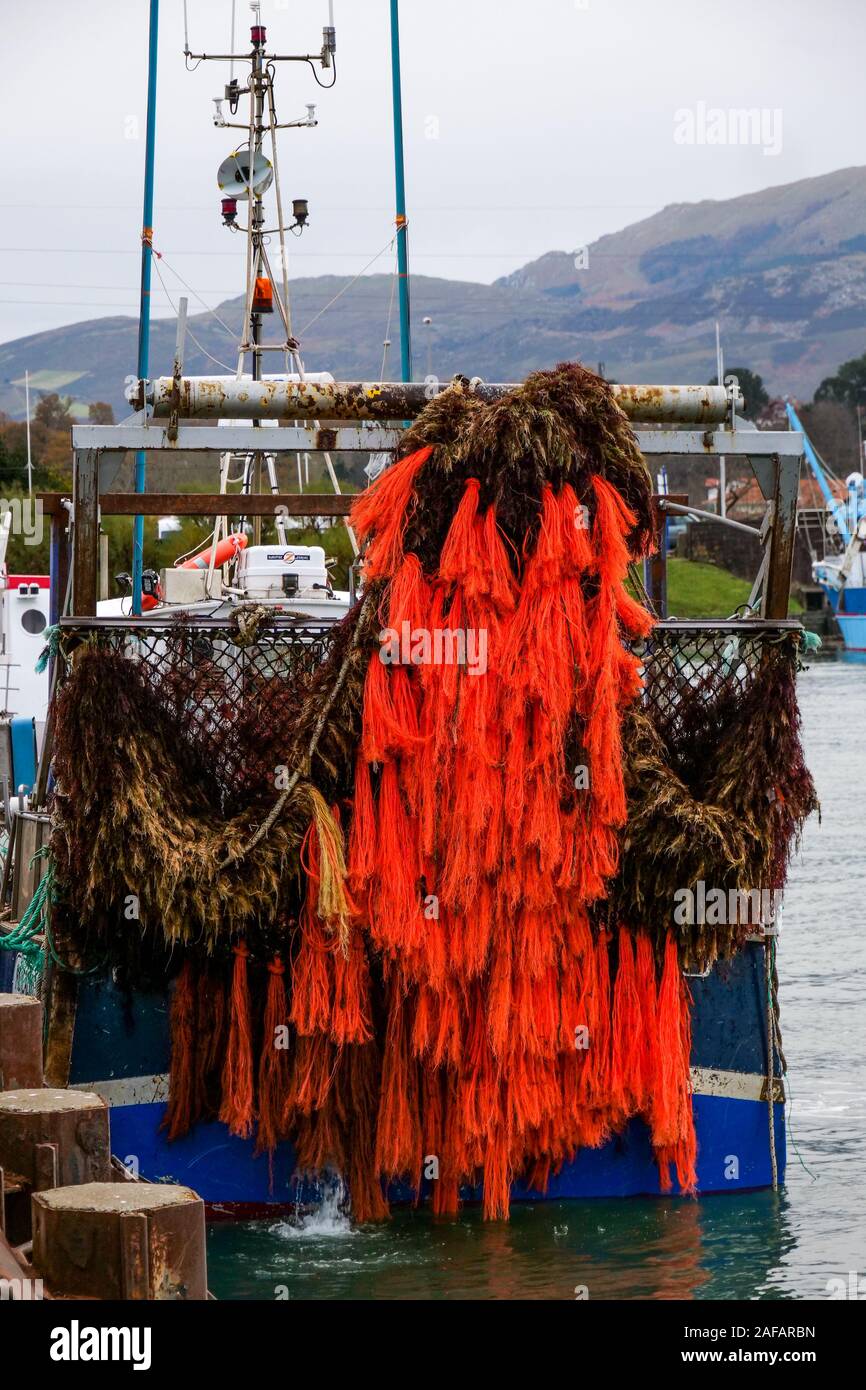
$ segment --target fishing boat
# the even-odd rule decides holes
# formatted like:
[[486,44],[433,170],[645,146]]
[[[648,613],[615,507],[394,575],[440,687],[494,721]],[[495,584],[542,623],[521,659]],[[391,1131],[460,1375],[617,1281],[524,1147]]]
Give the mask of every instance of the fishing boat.
[[866,478],[860,473],[851,473],[845,480],[844,487],[833,485],[834,481],[803,428],[793,405],[787,402],[786,409],[792,428],[803,433],[805,457],[824,499],[825,507],[821,512],[816,539],[814,527],[802,526],[810,548],[813,579],[824,592],[842,636],[847,653],[866,653]]
[[[48,1082],[96,1091],[110,1105],[113,1152],[130,1169],[150,1180],[190,1184],[218,1216],[250,1216],[319,1200],[330,1177],[347,1178],[349,1202],[357,1200],[351,1175],[301,1158],[292,1139],[262,1144],[263,1102],[256,1127],[228,1114],[224,1073],[222,1101],[184,1127],[178,1124],[180,992],[188,984],[173,950],[154,949],[139,923],[139,884],[109,911],[111,937],[142,946],[132,970],[107,939],[105,905],[76,914],[70,861],[56,867],[46,847],[67,848],[93,807],[71,804],[69,780],[88,772],[67,752],[77,716],[73,692],[89,657],[120,663],[112,668],[130,710],[139,699],[143,724],[172,726],[198,757],[225,812],[260,773],[264,730],[297,713],[317,688],[318,672],[337,669],[348,623],[376,590],[369,543],[362,556],[358,593],[330,589],[323,550],[289,541],[288,520],[305,514],[339,518],[347,524],[355,498],[332,494],[285,494],[278,491],[276,464],[302,449],[329,459],[333,450],[400,461],[381,472],[387,480],[406,462],[403,437],[428,416],[431,388],[412,382],[340,382],[306,373],[283,291],[269,273],[263,200],[269,168],[262,140],[269,132],[276,148],[273,82],[280,55],[268,53],[264,25],[252,26],[250,53],[220,56],[250,65],[249,83],[226,90],[232,112],[245,91],[250,96],[252,149],[235,151],[224,170],[222,215],[234,227],[238,200],[249,202],[247,310],[237,378],[184,374],[184,316],[172,376],[139,378],[132,392],[133,416],[116,426],[75,425],[72,531],[60,497],[47,503],[52,527],[52,592],[64,592],[71,572],[70,605],[59,617],[50,648],[56,702],[29,811],[45,824],[30,902],[17,903],[31,930],[0,923],[15,949],[0,950],[0,989],[38,992],[46,1000]],[[688,1117],[679,1116],[697,1144],[682,1172],[668,1174],[668,1158],[648,1119],[651,1097],[602,1121],[600,1091],[591,1111],[592,1142],[563,1142],[559,1155],[510,1172],[511,1200],[645,1195],[674,1190],[698,1195],[777,1186],[785,1177],[785,1094],[775,972],[779,912],[763,903],[746,926],[714,915],[703,881],[683,888],[694,894],[684,922],[719,934],[708,947],[685,953],[676,1037],[691,1037],[685,1060]],[[641,691],[637,705],[647,736],[677,747],[682,768],[699,758],[697,735],[730,749],[731,727],[712,723],[761,706],[762,681],[778,697],[791,691],[799,660],[799,624],[787,616],[802,438],[798,430],[758,432],[741,426],[737,386],[609,386],[593,377],[590,387],[642,457],[722,455],[749,459],[767,505],[764,558],[747,615],[726,622],[669,621],[664,614],[667,497],[644,497],[656,548],[646,555],[645,600],[658,619],[631,618],[641,628],[624,646]],[[166,514],[181,504],[141,489],[108,495],[100,488],[100,463],[131,449],[163,459],[191,453],[220,460],[220,492],[180,500],[216,518],[210,544],[188,567],[148,582],[135,553],[129,601],[102,609],[97,597],[98,514]],[[438,1153],[424,1149],[422,1172],[385,1165],[390,1200],[432,1199],[436,1206]],[[468,376],[433,393],[459,400],[461,411],[526,400],[518,383],[489,384]],[[801,775],[797,748],[762,790],[760,813],[797,817],[797,790],[784,777]],[[246,995],[247,946],[232,945],[227,1001],[234,1021]],[[284,374],[264,373],[266,305],[278,306]],[[615,926],[595,925],[579,950],[607,967]],[[114,737],[91,724],[76,731],[98,757],[111,759]],[[109,802],[126,774],[109,763],[95,800],[118,820]],[[460,1171],[459,1201],[479,1199],[483,1161]],[[268,992],[294,946],[258,962]],[[300,851],[309,873],[311,843],[323,854],[328,821],[323,817]],[[341,675],[320,711],[311,750],[331,717]],[[632,940],[621,936],[610,966],[621,981]],[[674,936],[662,937],[657,960],[676,970]],[[334,29],[327,30],[319,62],[333,67]],[[709,893],[725,897],[754,887],[727,880]],[[398,207],[398,249],[406,257],[406,217]],[[242,490],[227,491],[236,461],[242,461]],[[669,916],[672,904],[654,900],[648,913]],[[610,980],[610,1007],[618,1015],[619,986]],[[224,1049],[227,1057],[238,1041],[233,1020]],[[736,937],[737,950],[720,949],[725,932]],[[157,821],[169,808],[154,792]],[[653,1001],[657,996],[652,954],[648,951]]]

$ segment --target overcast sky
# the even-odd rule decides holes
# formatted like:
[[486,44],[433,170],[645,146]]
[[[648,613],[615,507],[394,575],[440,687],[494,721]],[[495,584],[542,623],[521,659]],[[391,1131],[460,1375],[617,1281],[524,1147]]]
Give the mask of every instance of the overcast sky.
[[[401,0],[404,105],[411,260],[415,273],[489,282],[550,249],[572,250],[672,203],[729,197],[866,161],[865,0],[528,0]],[[99,315],[137,311],[149,0],[2,0],[3,227],[0,231],[0,341]],[[303,115],[306,102],[317,101],[320,126],[281,136],[283,197],[307,196],[311,227],[293,247],[295,275],[355,274],[390,241],[393,223],[388,0],[335,0],[339,78],[334,92],[319,91],[307,67],[283,64],[277,90],[279,119]],[[212,100],[228,79],[228,64],[206,63],[190,74],[183,68],[183,0],[161,0],[155,246],[165,253],[165,281],[175,295],[174,267],[210,306],[242,290],[244,244],[221,227],[215,169],[239,140],[212,125]],[[675,112],[711,108],[757,107],[782,112],[781,146],[677,144]],[[294,53],[319,49],[328,0],[262,0],[270,50]],[[232,0],[188,0],[191,48],[227,52]],[[246,49],[251,11],[237,0],[238,44]],[[154,312],[171,312],[155,281]],[[391,270],[387,253],[370,269]]]

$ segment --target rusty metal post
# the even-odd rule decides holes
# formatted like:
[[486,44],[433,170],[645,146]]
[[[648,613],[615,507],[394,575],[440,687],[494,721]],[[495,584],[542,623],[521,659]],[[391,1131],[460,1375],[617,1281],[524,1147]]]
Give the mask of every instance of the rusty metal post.
[[76,616],[93,616],[97,613],[99,515],[98,462],[99,456],[97,450],[75,450],[73,472],[73,527],[72,531],[73,611]]
[[763,592],[761,616],[768,619],[784,619],[788,614],[796,532],[796,521],[799,490],[800,456],[784,456],[774,455],[769,462],[772,468],[772,490],[773,510],[767,569]]
[[59,1185],[59,1147],[57,1143],[39,1143],[34,1146],[34,1188],[39,1191],[53,1189]]
[[[662,618],[667,617],[667,541],[666,526],[667,516],[659,504],[662,499],[661,495],[655,493],[652,497],[655,552],[644,560],[644,584],[655,613]],[[687,496],[682,494],[665,494],[665,500],[684,505],[688,502]]]
[[[64,1185],[108,1180],[111,1172],[108,1108],[98,1095],[89,1092],[42,1088],[0,1092],[0,1166],[34,1188],[42,1182],[52,1180]],[[46,1145],[56,1146],[56,1165],[45,1150]]]
[[39,1000],[28,996],[2,993],[0,997],[0,1091],[25,1089],[41,1087],[43,1079],[42,1044],[43,1012]]
[[205,1300],[207,1296],[204,1202],[188,1188],[170,1184],[90,1183],[76,1187],[61,1188],[33,1195],[33,1262],[52,1294],[96,1299]]
[[122,1299],[127,1300],[146,1300],[149,1296],[150,1275],[148,1221],[146,1214],[139,1211],[122,1211],[119,1218],[121,1245],[121,1275]]
[[58,622],[63,613],[69,575],[68,516],[59,497],[56,506],[52,508],[50,516],[50,579],[49,602],[50,621],[52,625]]
[[31,812],[20,812],[15,817],[12,847],[14,854],[11,900],[12,920],[16,922],[21,921],[34,896],[45,871],[46,863],[45,858],[35,856],[49,842],[51,831],[50,815]]

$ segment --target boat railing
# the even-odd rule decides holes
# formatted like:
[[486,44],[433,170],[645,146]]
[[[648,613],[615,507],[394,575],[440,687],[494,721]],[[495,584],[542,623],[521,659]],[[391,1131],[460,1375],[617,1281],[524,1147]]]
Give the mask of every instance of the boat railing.
[[[261,620],[251,641],[230,619],[194,615],[182,620],[163,618],[66,618],[61,623],[63,649],[67,654],[84,640],[109,647],[133,664],[154,700],[205,758],[222,786],[231,786],[244,756],[245,738],[267,728],[270,748],[288,745],[299,705],[337,637],[340,625],[312,622],[277,614]],[[798,664],[802,628],[798,621],[736,618],[725,620],[664,620],[657,623],[648,637],[631,645],[640,662],[643,680],[642,706],[663,738],[677,734],[684,704],[693,718],[697,707],[707,719],[722,718],[731,701],[744,693],[768,659]],[[237,738],[226,738],[228,728],[237,730]]]

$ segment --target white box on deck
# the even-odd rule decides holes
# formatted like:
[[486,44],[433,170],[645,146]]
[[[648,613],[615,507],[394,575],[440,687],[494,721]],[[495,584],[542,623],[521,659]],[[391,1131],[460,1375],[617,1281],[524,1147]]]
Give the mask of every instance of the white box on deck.
[[[207,569],[166,568],[160,571],[160,580],[164,602],[172,604],[187,604],[200,603],[206,599],[206,583],[208,576]],[[217,578],[214,591],[218,592],[219,578]]]
[[284,547],[277,544],[249,547],[240,553],[236,585],[248,599],[277,600],[289,598],[294,594],[327,589],[328,580],[324,549],[320,546],[291,545]]

